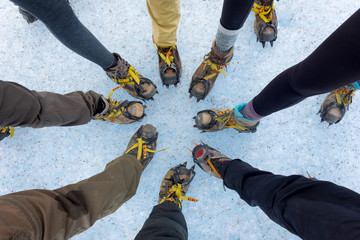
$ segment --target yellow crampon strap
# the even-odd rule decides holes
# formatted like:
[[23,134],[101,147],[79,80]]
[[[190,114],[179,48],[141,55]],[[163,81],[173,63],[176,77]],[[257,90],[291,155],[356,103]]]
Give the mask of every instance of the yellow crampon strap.
[[[352,103],[352,98],[354,95],[356,91],[350,91],[348,90],[344,87],[337,89],[333,91],[335,94],[336,99],[337,103],[341,105],[343,103],[347,105]],[[341,100],[340,94],[345,95],[347,95]]]
[[171,50],[172,48],[176,48],[176,42],[174,42],[172,46],[169,47],[169,51],[168,51],[165,56],[159,49],[160,48],[168,48],[166,47],[162,47],[158,45],[158,44],[153,41],[156,47],[157,51],[159,55],[169,67],[174,60],[174,57]]
[[10,137],[11,139],[14,135],[14,127],[10,127],[6,126],[7,127],[2,128],[0,132],[3,133],[5,133],[6,132],[9,127],[10,129]]
[[110,99],[113,93],[118,89],[124,86],[121,86],[123,85],[116,87],[111,90],[108,96],[108,100],[110,101]]
[[159,152],[163,151],[169,148],[170,148],[170,146],[164,149],[159,150],[157,151],[149,149],[147,147],[145,143],[147,142],[145,141],[140,138],[138,138],[138,143],[137,143],[130,148],[124,153],[127,153],[136,148],[138,148],[137,158],[140,162],[143,153],[145,159],[146,157],[147,152],[153,152],[151,153]]
[[[260,17],[265,23],[269,23],[271,21],[272,17],[272,9],[276,9],[274,7],[274,1],[272,5],[273,6],[265,6],[258,4],[254,2],[254,7],[253,5],[252,11],[255,12],[255,16],[259,15]],[[266,16],[267,15],[269,16]]]
[[[102,120],[102,121],[110,119],[109,121],[112,122],[114,122],[116,117],[123,114],[123,112],[125,109],[125,107],[121,107],[120,109],[113,108],[115,109],[110,113],[104,117],[102,118],[96,118],[96,120]],[[118,106],[120,103],[116,101],[112,101],[111,98],[112,94],[118,89],[124,86],[122,85],[117,87],[113,89],[112,89],[108,96],[108,99],[106,99],[114,105],[114,106]]]
[[210,159],[207,159],[207,162],[214,173],[221,179],[222,179],[222,178],[216,169],[211,162]]
[[230,63],[231,62],[229,62],[224,65],[222,65],[220,66],[212,62],[208,59],[207,59],[203,62],[205,63],[204,66],[204,70],[206,66],[207,65],[211,67],[211,69],[215,72],[213,73],[208,75],[203,78],[204,80],[208,80],[215,76],[216,76],[220,73],[224,74],[225,78],[226,76],[226,74],[224,70],[222,69],[226,66]]
[[197,199],[185,196],[182,195],[182,188],[180,183],[176,184],[175,186],[175,184],[169,189],[168,194],[168,195],[161,200],[160,203],[163,203],[165,200],[172,201],[175,203],[176,203],[173,197],[170,196],[174,193],[179,200],[179,205],[178,205],[181,210],[181,204],[182,200],[193,201],[191,202],[195,202],[199,201]]
[[222,111],[217,114],[216,120],[220,121],[223,125],[221,126],[226,126],[228,128],[236,128],[242,130],[248,130],[248,128],[244,126],[242,126],[236,123],[232,118],[230,114],[230,112],[234,109],[227,109],[229,110]]
[[337,103],[341,105],[342,101],[339,93],[335,93],[335,95]]
[[137,83],[139,85],[140,83],[139,74],[140,73],[136,72],[135,68],[130,65],[129,70],[128,68],[128,73],[125,79],[118,79],[112,78],[112,80],[119,84],[122,83],[123,83],[122,86],[123,87],[127,84],[133,84]]
[[[116,117],[122,114],[123,114],[124,108],[125,107],[123,107],[119,109],[115,109],[105,117],[102,119],[105,120],[110,119],[110,122],[114,122]],[[113,100],[112,103],[115,103]]]

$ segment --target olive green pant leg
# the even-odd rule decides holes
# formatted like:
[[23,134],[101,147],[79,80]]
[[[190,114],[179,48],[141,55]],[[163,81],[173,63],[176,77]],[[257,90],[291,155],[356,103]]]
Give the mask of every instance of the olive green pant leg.
[[180,0],[148,0],[146,1],[149,14],[152,20],[153,38],[155,42],[159,45],[163,47],[167,46],[171,46],[176,40],[176,36],[178,24],[180,19]]
[[140,179],[142,171],[142,166],[136,158],[130,155],[126,154],[108,163],[104,171],[88,179],[52,191],[48,190],[31,190],[14,193],[0,197],[0,238],[9,239],[17,234],[29,237],[23,239],[67,239],[87,229],[94,224],[95,221],[112,213],[118,209],[121,205],[135,195]]
[[51,92],[38,92],[30,90],[19,84],[12,82],[0,81],[0,127],[9,126],[14,127],[18,126],[25,127],[32,127],[37,128],[55,126],[70,126],[86,124],[90,121],[96,110],[101,95],[91,91],[86,93],[79,91],[69,93],[64,95]]

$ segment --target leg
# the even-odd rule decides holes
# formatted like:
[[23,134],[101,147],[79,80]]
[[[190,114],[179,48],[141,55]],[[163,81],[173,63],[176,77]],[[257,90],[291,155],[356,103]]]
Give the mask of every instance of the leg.
[[174,204],[167,201],[154,207],[149,217],[144,224],[142,228],[135,238],[136,240],[145,239],[159,239],[163,238],[180,239],[187,239],[188,237],[187,227],[185,219],[180,208],[179,208]]
[[237,30],[241,28],[246,20],[250,12],[254,2],[254,0],[239,1],[235,0],[224,0],[223,4],[222,13],[220,20],[220,25],[229,30]]
[[357,30],[360,26],[360,9],[355,13],[332,34],[308,57],[303,61],[288,69],[283,72],[276,77],[254,98],[252,103],[254,111],[261,116],[265,116],[293,105],[301,101],[310,96],[326,93],[359,80],[360,72],[358,65],[358,60],[360,56],[360,44],[358,40],[360,34]]
[[215,44],[220,53],[224,53],[229,51],[233,47],[236,40],[238,36],[239,32],[247,18],[250,12],[254,2],[254,0],[236,1],[238,0],[224,0],[220,22],[217,32],[215,40]]
[[158,205],[154,207],[149,217],[135,239],[139,240],[142,239],[187,239],[188,237],[187,227],[185,219],[181,211],[182,207],[182,200],[198,201],[196,199],[185,197],[188,188],[195,175],[194,166],[188,170],[186,167],[186,162],[170,169],[164,177],[160,187]]
[[254,1],[250,0],[239,1],[235,0],[224,0],[220,23],[216,35],[215,40],[212,45],[211,51],[206,55],[203,61],[193,74],[189,89],[190,97],[194,96],[199,101],[204,99],[210,92],[214,86],[216,80],[220,73],[225,74],[224,68],[229,64],[233,56],[234,48],[234,44],[238,36],[240,29],[248,16]]
[[176,37],[177,29],[180,18],[180,0],[146,0],[149,14],[152,20],[153,36],[153,40],[157,50],[159,62],[159,72],[162,83],[166,86],[175,85],[175,88],[180,81],[182,71],[182,66],[180,57],[176,43]]
[[114,57],[76,17],[72,9],[66,1],[67,0],[42,0],[44,1],[36,0],[10,0],[15,4],[21,7],[42,21],[58,40],[70,49],[85,58],[97,64],[104,69],[112,66],[116,60]]
[[[360,26],[360,10],[358,10],[343,24],[320,45],[312,54],[303,61],[286,70],[273,79],[260,93],[247,104],[241,104],[232,109],[211,109],[198,112],[196,119],[196,126],[200,129],[206,131],[218,131],[227,128],[233,128],[241,132],[255,132],[260,119],[275,112],[296,104],[308,97],[311,96],[328,92],[359,80],[360,72],[358,65],[358,60],[360,56],[360,42],[357,40],[360,34],[357,30]],[[216,111],[224,113],[221,118],[214,117],[211,113]]]
[[85,93],[79,91],[70,93],[63,95],[50,92],[40,92],[32,91],[16,83],[1,81],[0,79],[0,126],[13,126],[32,127],[36,128],[52,126],[69,126],[85,124],[90,121],[96,111],[101,95],[98,94],[92,91]]
[[288,176],[275,175],[269,172],[262,171],[254,168],[240,160],[235,160],[228,163],[225,170],[222,174],[223,179],[226,186],[238,192],[242,199],[252,206],[258,206],[274,221],[291,232],[304,239],[358,239],[360,236],[360,195],[348,189],[329,182],[312,180],[298,175]]
[[21,236],[33,239],[67,239],[85,230],[94,224],[95,221],[112,213],[117,210],[120,206],[134,195],[138,186],[142,171],[142,167],[138,160],[133,156],[126,154],[108,163],[104,171],[86,180],[51,191],[47,190],[31,190],[11,194],[0,197],[0,229],[1,235],[7,239],[16,236]]
[[180,18],[180,0],[148,0],[146,1],[149,14],[152,20],[153,32],[153,38],[154,42],[160,46],[164,47],[168,47],[173,45],[176,40],[176,36],[177,28]]

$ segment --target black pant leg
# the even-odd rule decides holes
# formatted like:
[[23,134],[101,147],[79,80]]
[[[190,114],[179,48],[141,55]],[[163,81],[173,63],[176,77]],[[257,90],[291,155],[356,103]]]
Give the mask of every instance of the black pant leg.
[[170,202],[165,202],[154,207],[149,217],[144,224],[142,228],[134,240],[144,240],[142,239],[151,240],[177,240],[188,239],[188,235],[186,222],[181,210],[174,203]]
[[316,240],[329,239],[335,240],[356,239],[360,239],[360,195],[344,187],[339,186],[329,182],[312,180],[299,175],[287,176],[275,175],[269,172],[259,170],[240,160],[235,160],[228,165],[225,173],[222,175],[226,186],[238,192],[242,199],[252,206],[258,206],[275,222],[303,239],[312,239]]
[[221,25],[225,28],[229,30],[237,30],[241,28],[246,20],[252,8],[253,4],[255,0],[224,0],[223,4],[222,13],[220,20]]
[[253,106],[256,112],[262,116],[266,116],[272,113],[291,106],[301,101],[310,96],[329,92],[350,83],[357,82],[360,78],[360,70],[359,66],[360,58],[360,10],[358,10],[320,45],[311,55],[301,62],[286,70],[273,79],[253,100]]

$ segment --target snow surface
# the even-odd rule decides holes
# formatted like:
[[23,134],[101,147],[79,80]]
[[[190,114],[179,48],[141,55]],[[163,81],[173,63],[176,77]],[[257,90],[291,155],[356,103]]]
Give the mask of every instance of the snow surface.
[[[158,73],[158,60],[151,38],[151,23],[144,0],[120,1],[101,0],[86,1],[72,0],[71,4],[77,16],[109,50],[118,52],[142,74],[157,83],[160,94],[155,96],[155,101],[147,103],[147,116],[143,121],[127,125],[122,125],[93,121],[86,125],[66,128],[55,127],[42,129],[16,128],[14,138],[2,141],[0,145],[0,195],[33,188],[54,189],[89,177],[103,170],[105,164],[123,153],[131,136],[142,124],[149,123],[157,126],[159,132],[158,149],[172,146],[168,150],[156,154],[154,159],[143,174],[137,194],[115,213],[95,223],[93,227],[72,239],[133,239],[142,226],[157,201],[160,182],[169,168],[186,160],[192,163],[189,148],[194,148],[192,142],[203,141],[233,158],[241,158],[258,168],[285,175],[309,173],[319,179],[327,180],[360,192],[358,181],[360,173],[359,150],[359,137],[360,102],[356,95],[350,109],[341,123],[328,127],[326,123],[321,124],[317,113],[325,95],[312,97],[290,108],[273,114],[262,120],[257,132],[253,134],[240,134],[233,130],[226,130],[216,133],[202,133],[191,126],[195,123],[191,119],[198,111],[214,107],[229,108],[250,100],[277,74],[308,56],[323,40],[360,7],[360,1],[310,1],[306,0],[290,1],[283,0],[275,3],[279,20],[279,36],[272,49],[268,43],[264,49],[256,40],[253,30],[254,16],[252,12],[244,25],[235,46],[235,55],[227,70],[227,77],[220,76],[214,88],[206,100],[198,103],[193,99],[188,99],[188,88],[192,74],[210,48],[217,29],[223,1],[197,0],[181,0],[182,15],[178,30],[178,44],[183,64],[183,75],[179,86],[168,90],[162,85]],[[10,1],[0,1],[0,79],[17,82],[37,91],[49,91],[65,93],[77,90],[86,91],[92,89],[106,96],[117,85],[108,79],[101,68],[69,50],[58,41],[40,21],[28,26]],[[205,174],[197,167],[197,173],[187,195],[199,199],[197,203],[183,202],[183,212],[188,223],[189,239],[299,239],[273,222],[259,208],[250,207],[232,190],[223,191],[222,182]],[[123,90],[119,90],[112,96],[117,99],[135,100]]]

